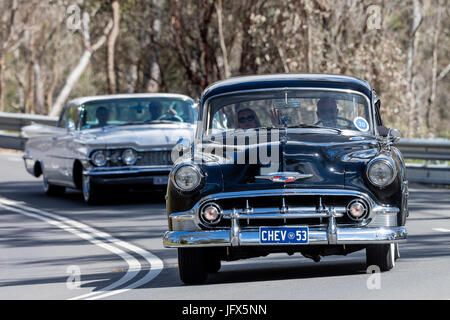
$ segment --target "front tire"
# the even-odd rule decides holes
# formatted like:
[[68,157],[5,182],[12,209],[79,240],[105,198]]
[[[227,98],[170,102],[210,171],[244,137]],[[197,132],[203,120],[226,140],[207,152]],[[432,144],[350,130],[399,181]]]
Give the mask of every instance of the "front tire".
[[178,248],[178,255],[179,273],[181,281],[186,284],[202,284],[206,281],[208,274],[208,269],[207,258],[205,252],[202,248]]
[[389,244],[381,244],[369,245],[366,249],[366,261],[367,267],[374,265],[378,266],[382,272],[391,270],[395,265],[396,256],[396,252],[395,243]]
[[84,175],[82,178],[82,188],[83,198],[85,202],[91,205],[96,204],[98,204],[100,200],[99,190],[98,186],[91,182],[90,177]]
[[54,185],[49,183],[48,180],[44,174],[43,176],[43,188],[46,195],[51,196],[59,196],[65,193],[65,187],[61,186]]

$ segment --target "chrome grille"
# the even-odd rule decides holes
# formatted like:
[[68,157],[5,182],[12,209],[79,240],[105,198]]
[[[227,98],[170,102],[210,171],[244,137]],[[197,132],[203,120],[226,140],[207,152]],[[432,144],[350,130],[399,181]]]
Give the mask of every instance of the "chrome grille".
[[141,165],[172,165],[171,155],[171,151],[169,150],[160,150],[156,151],[149,151],[140,153],[139,156],[138,164]]
[[205,202],[200,208],[212,202],[216,203],[221,207],[222,213],[222,221],[215,226],[206,226],[209,227],[231,227],[231,219],[236,219],[241,227],[277,226],[292,225],[325,226],[329,219],[333,217],[338,224],[343,225],[349,224],[354,225],[363,223],[363,221],[356,222],[350,219],[347,214],[347,204],[353,200],[358,199],[353,196],[322,196],[318,195],[310,196],[263,196],[251,198],[235,198],[226,200],[222,199],[215,199],[210,202]]

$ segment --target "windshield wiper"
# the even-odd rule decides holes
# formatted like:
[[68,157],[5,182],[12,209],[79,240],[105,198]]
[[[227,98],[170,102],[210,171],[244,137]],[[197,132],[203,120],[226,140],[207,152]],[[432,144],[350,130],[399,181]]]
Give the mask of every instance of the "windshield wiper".
[[156,124],[173,123],[185,123],[180,121],[166,120],[153,120],[151,121],[145,122],[145,124]]
[[310,128],[325,129],[329,129],[337,131],[339,133],[343,132],[342,131],[342,130],[337,128],[331,127],[327,127],[315,125],[309,124],[296,124],[298,125],[294,125],[286,126],[286,128]]
[[132,122],[127,122],[119,124],[116,125],[118,126],[134,125],[143,125],[147,123],[140,121],[130,121]]

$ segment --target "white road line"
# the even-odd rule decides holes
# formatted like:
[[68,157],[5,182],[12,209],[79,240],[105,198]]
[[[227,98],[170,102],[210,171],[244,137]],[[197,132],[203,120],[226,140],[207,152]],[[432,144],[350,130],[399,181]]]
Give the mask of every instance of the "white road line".
[[440,232],[450,233],[450,229],[440,228],[433,228],[432,230]]
[[[163,270],[163,262],[155,255],[143,249],[131,244],[118,239],[106,233],[74,220],[59,216],[55,214],[22,205],[18,202],[0,198],[0,203],[6,204],[7,209],[35,218],[39,219],[63,229],[121,256],[130,266],[126,274],[116,282],[98,291],[93,292],[70,299],[70,300],[87,299],[98,299],[121,293],[145,284],[155,278]],[[111,243],[122,247],[140,255],[148,262],[151,267],[148,273],[138,281],[132,283],[121,289],[113,290],[135,277],[142,269],[141,264],[132,256],[117,248],[102,241],[95,239],[92,235],[105,239]],[[93,234],[89,235],[67,226],[67,224]],[[9,207],[13,206],[17,208]]]

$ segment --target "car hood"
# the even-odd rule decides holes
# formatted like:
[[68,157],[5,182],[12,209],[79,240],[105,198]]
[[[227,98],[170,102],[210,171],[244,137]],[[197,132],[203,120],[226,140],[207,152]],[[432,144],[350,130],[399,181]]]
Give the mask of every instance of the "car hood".
[[[238,191],[255,189],[278,188],[345,188],[345,181],[346,165],[351,162],[365,163],[379,152],[378,143],[374,137],[361,135],[351,131],[340,133],[334,130],[310,129],[288,129],[281,131],[275,139],[260,137],[255,139],[256,132],[251,133],[247,132],[233,134],[234,138],[228,137],[223,141],[217,142],[218,138],[212,144],[205,143],[202,150],[205,158],[215,161],[221,168],[223,176],[223,191]],[[275,175],[282,178],[271,179],[271,175]],[[225,147],[217,152],[220,145]],[[297,180],[290,181],[293,176]],[[254,154],[259,154],[256,160]],[[238,141],[244,142],[239,145]]]
[[192,124],[154,124],[150,125],[139,125],[117,126],[86,130],[80,134],[80,138],[85,144],[92,145],[101,145],[104,147],[133,147],[137,149],[145,149],[149,148],[174,146],[181,137],[192,140],[195,132],[195,126]]

